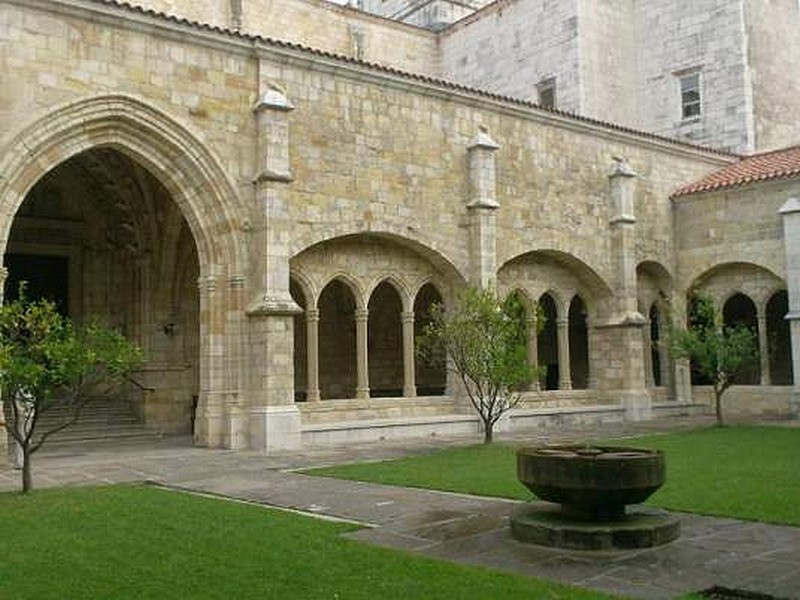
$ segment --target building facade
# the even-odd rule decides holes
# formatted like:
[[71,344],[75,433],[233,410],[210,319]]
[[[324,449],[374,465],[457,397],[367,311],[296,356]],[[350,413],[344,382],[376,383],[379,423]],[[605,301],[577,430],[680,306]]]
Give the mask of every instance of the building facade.
[[[667,323],[685,318],[687,291],[705,288],[725,307],[727,318],[759,328],[762,363],[732,403],[740,409],[790,415],[800,352],[800,333],[783,317],[800,309],[800,200],[800,158],[784,150],[757,161],[597,120],[545,109],[527,101],[437,78],[442,68],[438,34],[331,4],[301,0],[253,2],[154,0],[135,7],[112,0],[6,0],[0,4],[0,243],[8,282],[27,279],[77,321],[99,315],[143,346],[147,359],[130,400],[147,426],[160,431],[193,431],[197,444],[268,451],[355,440],[477,431],[478,420],[447,373],[415,359],[414,342],[434,301],[447,305],[466,284],[517,292],[528,306],[530,363],[549,367],[502,426],[511,429],[568,421],[639,419],[704,409],[704,389],[692,387],[689,365],[670,360],[664,342]],[[535,314],[546,316],[544,330],[536,328]]]

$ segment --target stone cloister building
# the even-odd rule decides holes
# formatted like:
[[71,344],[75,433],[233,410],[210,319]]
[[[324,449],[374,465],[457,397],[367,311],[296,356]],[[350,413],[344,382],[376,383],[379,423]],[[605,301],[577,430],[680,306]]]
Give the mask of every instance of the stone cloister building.
[[[0,232],[7,297],[22,278],[79,322],[98,315],[142,345],[147,359],[129,399],[146,426],[161,431],[193,431],[197,444],[268,451],[311,444],[476,431],[479,424],[451,376],[415,358],[413,346],[433,302],[452,303],[460,289],[471,284],[519,294],[528,308],[529,361],[548,368],[501,427],[512,429],[574,421],[641,419],[705,409],[708,389],[693,385],[689,365],[670,360],[664,341],[668,322],[685,320],[687,292],[699,288],[712,294],[730,322],[746,322],[760,333],[761,364],[731,396],[731,409],[790,415],[800,370],[800,269],[800,153],[794,148],[748,157],[696,146],[435,78],[436,34],[325,3],[301,0],[266,2],[140,2],[143,8],[109,0],[3,0],[0,4]],[[353,40],[371,40],[367,58]]]

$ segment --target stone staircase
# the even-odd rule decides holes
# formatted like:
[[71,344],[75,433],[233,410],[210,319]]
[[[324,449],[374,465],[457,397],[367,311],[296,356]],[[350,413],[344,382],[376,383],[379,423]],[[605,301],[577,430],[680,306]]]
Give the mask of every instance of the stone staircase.
[[[136,416],[126,400],[115,398],[100,398],[90,400],[83,408],[77,421],[65,429],[49,437],[44,447],[51,447],[55,445],[94,442],[111,442],[115,441],[126,442],[151,440],[158,439],[159,435],[146,429]],[[69,412],[61,407],[54,407],[41,416],[36,428],[39,434],[60,424],[69,416]]]

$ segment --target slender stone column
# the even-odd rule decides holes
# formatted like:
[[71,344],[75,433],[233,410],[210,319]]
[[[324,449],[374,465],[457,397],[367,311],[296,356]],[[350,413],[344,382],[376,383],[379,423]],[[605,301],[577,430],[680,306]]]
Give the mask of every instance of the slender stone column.
[[[528,364],[534,372],[538,372],[539,363],[538,354],[538,322],[535,305],[530,311],[532,313],[526,317],[526,322],[528,329]],[[540,384],[538,375],[531,380],[528,386],[528,390],[536,392],[540,391]]]
[[415,316],[413,311],[404,311],[401,313],[403,342],[403,355],[404,377],[403,395],[406,397],[416,397],[416,392],[415,371],[414,348],[414,322]]
[[308,309],[305,311],[306,325],[307,379],[306,401],[311,402],[319,402],[321,397],[319,386],[319,329],[320,313],[318,309]]
[[499,147],[491,138],[485,128],[481,128],[479,132],[470,142],[468,149],[470,188],[470,197],[467,206],[469,212],[470,250],[470,259],[471,267],[470,282],[483,290],[494,286],[496,274],[496,212],[499,206],[496,200],[496,172],[495,155]]
[[760,371],[760,385],[766,386],[770,385],[769,360],[769,354],[765,308],[766,307],[758,306],[757,322],[759,343]]
[[789,307],[786,317],[790,324],[790,330],[792,353],[792,364],[794,385],[790,399],[790,413],[796,418],[800,418],[800,198],[791,196],[779,211],[783,219],[784,245],[786,256],[787,286]]
[[569,335],[569,322],[567,318],[558,318],[557,323],[558,355],[559,373],[559,390],[572,390],[571,369]]
[[356,398],[362,399],[366,399],[370,397],[368,366],[368,309],[356,309],[354,314],[356,323],[356,342],[357,364],[357,377]]

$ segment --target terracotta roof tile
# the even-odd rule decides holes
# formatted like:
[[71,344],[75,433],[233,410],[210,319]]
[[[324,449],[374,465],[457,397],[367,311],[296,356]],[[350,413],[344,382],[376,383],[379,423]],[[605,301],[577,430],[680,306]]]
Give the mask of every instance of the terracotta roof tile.
[[696,182],[683,186],[674,192],[671,197],[674,198],[691,194],[741,186],[755,182],[800,177],[800,145],[744,157],[738,162],[717,171],[713,172]]
[[246,40],[259,42],[278,47],[289,48],[348,63],[355,64],[401,77],[434,85],[440,87],[472,94],[509,104],[541,110],[574,120],[645,138],[728,157],[737,157],[735,153],[711,147],[703,146],[605,121],[558,109],[543,107],[533,102],[480,89],[438,78],[409,72],[378,63],[374,63],[291,42],[241,32],[232,29],[211,25],[143,7],[124,0],[88,0],[97,4],[114,7],[141,14],[147,15],[205,31],[214,32]]

